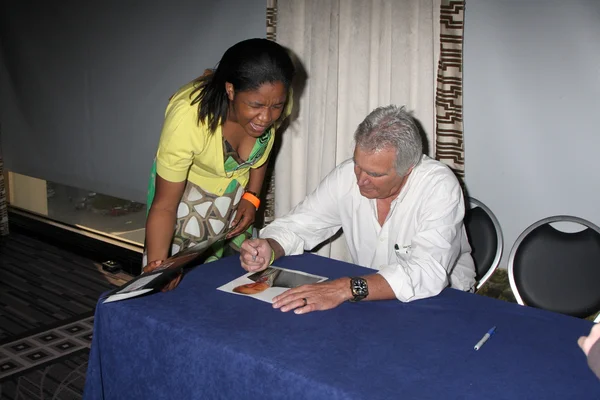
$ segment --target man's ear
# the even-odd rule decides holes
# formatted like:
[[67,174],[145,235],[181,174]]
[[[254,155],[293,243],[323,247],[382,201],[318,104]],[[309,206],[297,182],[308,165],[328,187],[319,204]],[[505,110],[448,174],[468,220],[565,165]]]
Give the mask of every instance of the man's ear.
[[234,86],[230,82],[226,82],[225,85],[225,90],[230,101],[233,101],[235,92],[234,90]]
[[407,172],[405,173],[404,177],[408,177],[412,172],[414,169],[415,165],[413,165],[413,166],[409,168]]

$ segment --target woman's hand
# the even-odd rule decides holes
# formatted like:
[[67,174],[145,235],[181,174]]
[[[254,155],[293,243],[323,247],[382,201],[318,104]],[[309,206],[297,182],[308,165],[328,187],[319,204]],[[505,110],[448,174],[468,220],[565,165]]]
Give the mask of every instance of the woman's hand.
[[[171,290],[175,288],[180,283],[182,276],[181,272],[177,277],[172,280],[161,289],[162,292],[166,292]],[[156,261],[149,262],[143,269],[143,273],[147,273],[152,272],[159,268],[160,266],[163,262],[163,260],[154,260]]]
[[241,199],[236,212],[234,220],[232,222],[233,229],[227,234],[226,238],[229,239],[237,236],[247,230],[250,225],[255,221],[256,209],[254,205],[250,202],[244,199]]

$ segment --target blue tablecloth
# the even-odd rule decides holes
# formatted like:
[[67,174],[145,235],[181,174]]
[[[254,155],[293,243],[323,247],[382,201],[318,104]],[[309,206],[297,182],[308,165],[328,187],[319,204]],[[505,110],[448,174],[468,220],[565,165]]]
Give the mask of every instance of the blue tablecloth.
[[[250,398],[273,399],[537,399],[600,399],[600,383],[587,366],[585,357],[576,344],[577,337],[588,332],[593,324],[583,320],[448,289],[436,297],[405,304],[397,301],[346,303],[332,310],[301,315],[274,310],[268,303],[215,290],[220,286],[243,274],[238,258],[233,257],[192,269],[175,291],[97,306],[84,399],[227,399]],[[372,273],[364,268],[312,255],[284,257],[276,263],[280,267],[301,270],[332,278]],[[478,352],[473,346],[494,325],[498,331]]]

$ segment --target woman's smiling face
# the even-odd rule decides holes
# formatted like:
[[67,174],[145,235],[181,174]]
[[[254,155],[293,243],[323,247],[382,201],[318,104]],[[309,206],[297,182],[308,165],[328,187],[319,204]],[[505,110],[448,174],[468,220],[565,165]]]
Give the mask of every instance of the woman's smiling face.
[[281,117],[287,98],[287,92],[283,83],[279,81],[271,83],[264,83],[255,90],[236,92],[231,83],[226,83],[226,89],[229,100],[229,110],[227,119],[240,125],[248,135],[257,138],[263,135],[268,128]]

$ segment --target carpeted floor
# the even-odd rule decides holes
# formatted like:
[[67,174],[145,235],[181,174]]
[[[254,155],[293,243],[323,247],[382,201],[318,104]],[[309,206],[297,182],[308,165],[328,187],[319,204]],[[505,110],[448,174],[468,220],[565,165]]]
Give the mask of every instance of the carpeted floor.
[[93,312],[98,298],[101,293],[121,285],[131,278],[125,274],[109,274],[104,272],[99,264],[69,252],[17,233],[12,233],[0,241],[0,399],[81,399],[93,324]]
[[492,275],[489,280],[485,282],[477,294],[502,300],[514,303],[517,302],[510,287],[508,275],[506,269],[497,269]]

